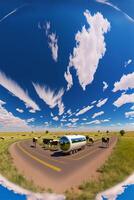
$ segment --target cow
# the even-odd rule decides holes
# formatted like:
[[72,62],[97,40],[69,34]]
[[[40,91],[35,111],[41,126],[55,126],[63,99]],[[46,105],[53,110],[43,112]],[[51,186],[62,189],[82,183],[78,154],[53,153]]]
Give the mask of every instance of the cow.
[[0,137],[0,139],[4,140],[5,138],[4,137]]
[[51,148],[52,147],[57,147],[59,143],[59,140],[52,140],[54,141],[50,141]]
[[35,136],[33,139],[33,144],[36,149],[36,144],[38,140],[37,136],[36,138]]
[[46,146],[50,147],[51,143],[53,140],[53,139],[44,138],[43,141],[44,145],[48,145]]
[[102,137],[102,145],[106,144],[106,147],[110,146],[109,145],[110,138],[108,137],[104,138],[106,137]]
[[90,143],[94,144],[94,138],[87,136],[86,137],[87,143],[89,143],[90,141]]

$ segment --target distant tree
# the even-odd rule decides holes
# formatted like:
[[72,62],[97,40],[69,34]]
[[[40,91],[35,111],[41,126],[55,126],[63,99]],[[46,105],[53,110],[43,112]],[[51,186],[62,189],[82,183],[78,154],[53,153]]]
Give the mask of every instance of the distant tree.
[[98,133],[100,133],[100,130],[98,130]]
[[109,130],[107,130],[106,133],[109,133]]
[[125,133],[125,130],[120,130],[120,134],[122,137]]
[[49,132],[47,129],[45,133],[48,134]]

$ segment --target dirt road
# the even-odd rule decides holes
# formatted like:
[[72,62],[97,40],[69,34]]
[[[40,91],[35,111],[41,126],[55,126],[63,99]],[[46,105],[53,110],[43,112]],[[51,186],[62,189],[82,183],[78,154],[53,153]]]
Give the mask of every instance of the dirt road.
[[11,145],[10,150],[11,156],[13,157],[13,161],[15,165],[19,172],[25,176],[27,180],[31,180],[35,183],[33,184],[46,188],[46,189],[51,188],[55,192],[60,193],[66,191],[66,190],[79,185],[84,181],[94,178],[98,176],[97,170],[106,160],[110,156],[111,152],[117,141],[117,137],[112,137],[110,140],[110,144],[108,148],[104,148],[101,143],[101,141],[98,141],[92,145],[87,146],[84,150],[82,150],[75,154],[71,155],[65,155],[59,151],[52,151],[43,149],[41,146],[37,145],[36,149],[32,147],[32,140],[27,140],[15,143]]

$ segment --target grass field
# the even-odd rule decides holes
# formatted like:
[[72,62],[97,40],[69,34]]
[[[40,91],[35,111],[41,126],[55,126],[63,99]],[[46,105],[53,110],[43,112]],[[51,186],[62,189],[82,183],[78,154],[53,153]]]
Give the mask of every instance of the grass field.
[[[82,183],[76,191],[76,189],[69,191],[66,192],[67,200],[93,200],[98,192],[102,191],[122,181],[129,175],[134,171],[134,132],[130,132],[121,137],[119,137],[119,140],[112,154],[106,163],[99,169],[100,175],[99,179],[96,181]],[[55,139],[59,136],[66,134],[62,132],[58,133],[47,133],[49,134],[43,133],[0,133],[0,137],[4,137],[4,140],[0,139],[0,173],[11,181],[23,187],[31,190],[36,192],[37,191],[42,191],[46,189],[44,188],[38,188],[34,186],[32,182],[27,181],[23,175],[20,175],[12,164],[12,160],[8,151],[9,146],[14,142],[20,140],[31,138],[39,136],[39,141],[40,145],[42,142],[42,138],[55,138]],[[89,135],[97,140],[101,138],[102,136],[106,136],[106,133],[84,133],[85,135]],[[117,134],[115,133],[111,133],[110,135]]]
[[100,175],[99,179],[96,181],[91,181],[84,183],[79,186],[79,190],[76,192],[72,190],[71,193],[69,190],[66,194],[67,196],[67,200],[94,200],[97,193],[101,191],[103,191],[113,186],[122,181],[128,176],[132,173],[134,172],[134,132],[131,132],[122,137],[119,137],[119,140],[112,154],[109,158],[107,162],[99,169]]

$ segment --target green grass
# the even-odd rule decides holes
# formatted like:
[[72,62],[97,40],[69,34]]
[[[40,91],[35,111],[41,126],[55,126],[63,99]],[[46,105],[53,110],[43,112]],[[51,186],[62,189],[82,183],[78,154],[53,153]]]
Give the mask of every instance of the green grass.
[[96,181],[92,181],[84,183],[79,186],[79,191],[75,192],[75,190],[70,192],[69,190],[66,194],[67,196],[67,200],[94,200],[97,193],[101,191],[103,191],[113,186],[122,181],[129,175],[134,172],[134,139],[133,134],[130,136],[131,135],[120,137],[118,142],[112,154],[104,165],[99,169],[100,173],[100,178]]

